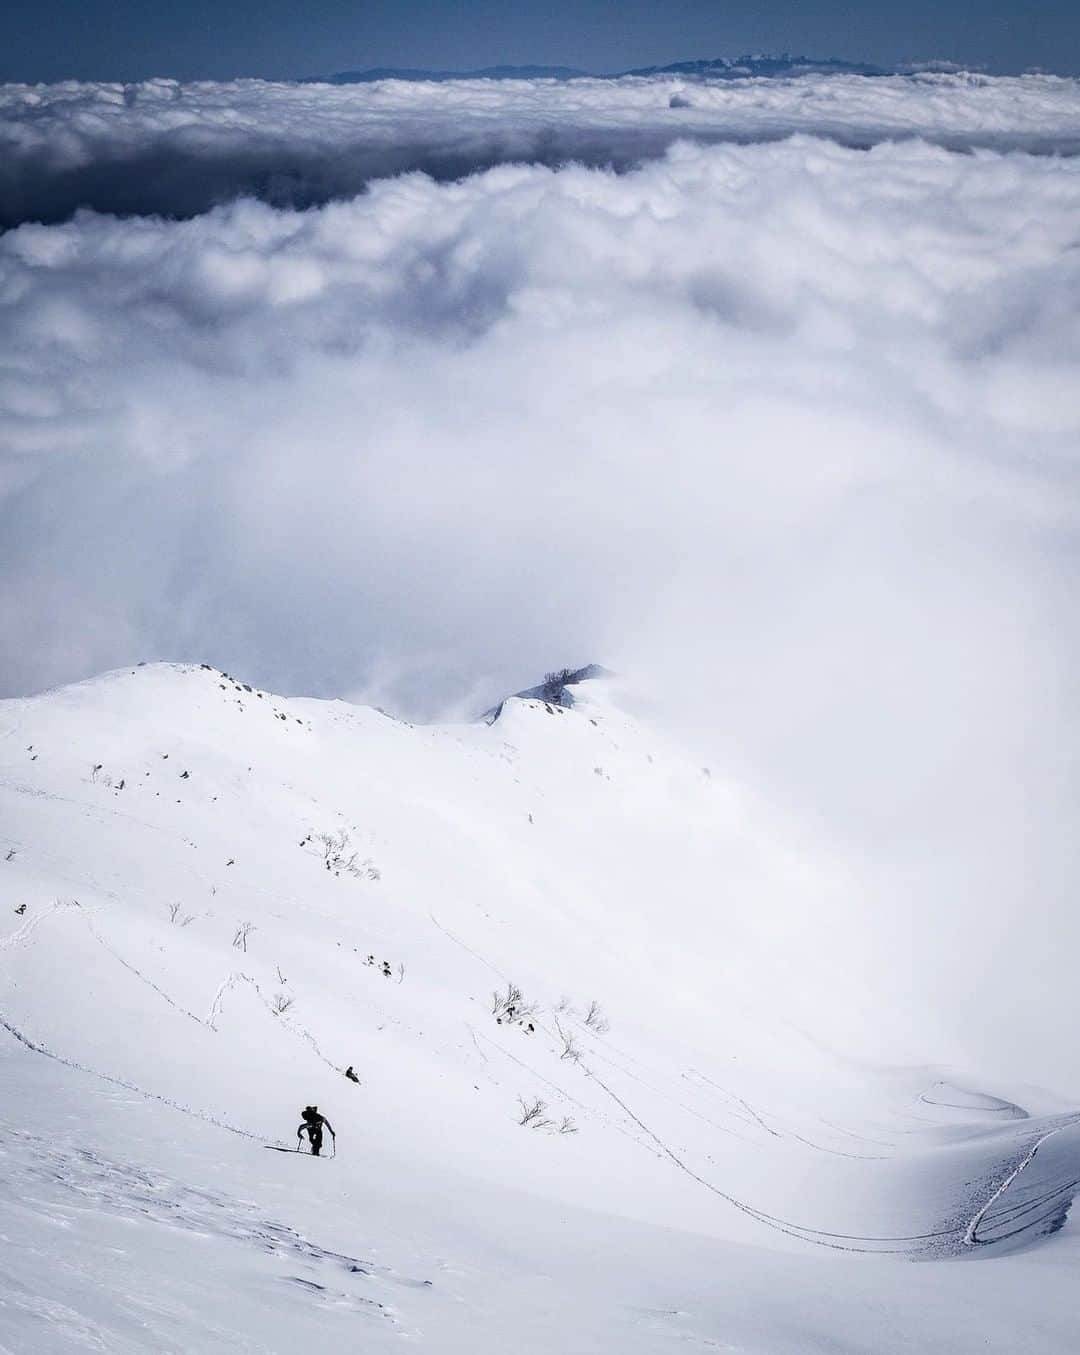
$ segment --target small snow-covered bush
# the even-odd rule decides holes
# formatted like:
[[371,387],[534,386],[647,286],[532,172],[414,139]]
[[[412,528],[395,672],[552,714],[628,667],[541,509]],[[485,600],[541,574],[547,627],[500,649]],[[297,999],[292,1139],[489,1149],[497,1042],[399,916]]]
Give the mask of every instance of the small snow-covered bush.
[[325,869],[339,876],[344,873],[353,877],[371,880],[381,879],[380,873],[370,858],[361,859],[358,851],[354,850],[348,832],[343,828],[334,833],[315,834],[315,840],[321,849]]
[[526,1023],[537,1011],[537,1004],[526,1000],[517,984],[508,983],[505,993],[492,992],[492,1012],[499,1024],[508,1023]]
[[555,1026],[561,1045],[560,1060],[569,1060],[576,1063],[581,1060],[581,1052],[576,1043],[576,1037],[572,1031],[567,1031],[556,1017]]
[[250,935],[256,928],[252,922],[246,921],[237,927],[232,943],[233,947],[241,950],[246,953],[248,939]]
[[546,1128],[553,1123],[546,1115],[547,1105],[542,1099],[536,1098],[530,1102],[526,1102],[523,1098],[519,1097],[520,1116],[517,1123],[521,1126],[536,1129]]

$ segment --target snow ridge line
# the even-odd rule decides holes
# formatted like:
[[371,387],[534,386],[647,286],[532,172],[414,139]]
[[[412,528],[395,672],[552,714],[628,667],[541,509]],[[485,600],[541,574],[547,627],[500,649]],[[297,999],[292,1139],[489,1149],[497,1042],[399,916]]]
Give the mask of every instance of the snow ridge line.
[[1040,1136],[1021,1160],[1003,1179],[994,1192],[975,1214],[966,1227],[962,1240],[965,1246],[993,1245],[980,1242],[977,1236],[978,1229],[991,1208],[1011,1186],[1034,1159],[1040,1147],[1052,1137],[1080,1121],[1080,1113],[1065,1123],[1057,1126]]

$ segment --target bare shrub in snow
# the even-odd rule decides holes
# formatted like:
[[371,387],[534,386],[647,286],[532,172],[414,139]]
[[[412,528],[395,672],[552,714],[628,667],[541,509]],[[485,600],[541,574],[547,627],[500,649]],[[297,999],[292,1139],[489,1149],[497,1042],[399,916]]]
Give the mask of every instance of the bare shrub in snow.
[[294,1003],[295,999],[291,996],[283,992],[278,992],[272,999],[271,1007],[275,1015],[281,1015],[288,1011]]
[[517,984],[508,983],[505,993],[492,992],[492,1011],[498,1023],[526,1023],[537,1011],[537,1004],[526,1000]]
[[232,943],[233,947],[241,950],[246,953],[248,939],[250,935],[256,928],[252,922],[248,921],[239,925],[236,930]]
[[316,835],[315,840],[321,848],[325,869],[339,876],[343,873],[356,878],[375,880],[380,879],[380,873],[369,858],[361,859],[358,851],[354,850],[348,832],[343,828],[334,833],[325,833]]
[[559,1059],[568,1060],[577,1063],[581,1058],[581,1052],[577,1045],[575,1033],[565,1030],[556,1017],[555,1022],[556,1030],[562,1046]]
[[594,1000],[591,1001],[583,1018],[584,1023],[589,1029],[598,1034],[604,1034],[611,1028],[605,1016],[599,1003]]
[[519,1125],[536,1129],[542,1129],[551,1126],[553,1122],[546,1116],[547,1105],[541,1098],[535,1098],[532,1102],[527,1102],[519,1096],[520,1117],[518,1121]]
[[567,1135],[577,1133],[578,1128],[571,1116],[562,1116],[557,1120],[549,1116],[546,1102],[538,1097],[530,1101],[518,1097],[520,1113],[517,1123],[521,1126],[552,1134]]
[[180,903],[174,903],[169,906],[169,915],[171,923],[183,927],[190,925],[194,920],[194,914],[182,914]]
[[492,997],[493,1004],[492,1009],[494,1015],[498,1016],[516,1004],[523,1002],[521,990],[515,985],[508,983],[506,993],[503,994],[497,991],[493,992]]

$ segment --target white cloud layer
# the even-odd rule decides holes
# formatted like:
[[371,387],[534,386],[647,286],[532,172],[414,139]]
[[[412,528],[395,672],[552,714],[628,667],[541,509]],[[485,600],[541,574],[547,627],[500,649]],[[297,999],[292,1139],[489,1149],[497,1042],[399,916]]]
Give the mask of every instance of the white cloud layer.
[[877,79],[849,76],[762,79],[704,84],[671,77],[542,81],[383,82],[350,86],[245,82],[183,84],[163,79],[133,85],[76,83],[0,86],[0,227],[24,220],[60,220],[80,205],[123,214],[191,215],[246,193],[283,206],[305,206],[354,195],[371,179],[416,168],[443,180],[515,160],[557,165],[569,160],[624,168],[661,153],[676,140],[755,141],[811,133],[863,148],[887,139],[922,137],[955,149],[992,148],[1075,154],[1080,150],[1080,81],[1050,76],[999,77],[925,73]]
[[300,214],[246,201],[186,222],[82,216],[64,226],[24,226],[0,238],[0,673],[4,692],[22,692],[143,657],[205,659],[272,688],[317,693],[361,689],[422,715],[491,698],[559,663],[609,662],[678,694],[696,737],[839,857],[878,918],[882,1002],[947,1004],[976,1051],[992,1040],[1022,1061],[1034,1018],[1012,1021],[1007,996],[1017,974],[1048,1028],[1069,1025],[1076,941],[1078,471],[1080,420],[1080,160],[982,152],[962,156],[915,141],[858,151],[802,137],[766,145],[680,146],[634,173],[508,166],[450,185],[417,174],[375,184],[363,197]]

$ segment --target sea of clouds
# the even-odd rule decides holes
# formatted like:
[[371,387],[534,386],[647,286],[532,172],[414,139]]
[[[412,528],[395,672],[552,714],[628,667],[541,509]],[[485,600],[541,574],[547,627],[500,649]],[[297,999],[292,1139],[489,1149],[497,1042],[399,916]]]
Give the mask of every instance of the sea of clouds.
[[127,85],[71,82],[48,86],[0,85],[0,228],[27,220],[60,221],[80,206],[121,214],[193,215],[244,194],[282,206],[306,207],[357,194],[371,179],[417,169],[444,181],[514,160],[557,166],[569,161],[623,170],[662,153],[680,138],[706,143],[775,140],[799,133],[825,136],[856,148],[917,136],[960,151],[976,148],[1074,154],[1080,151],[1080,98],[1075,80],[1036,75],[1012,78],[928,73],[875,79],[841,76],[701,82],[675,77],[513,81],[469,80],[423,83],[392,80],[351,86],[244,81],[184,84],[166,79]]
[[[921,86],[890,81],[804,81],[741,92],[693,86],[691,110],[743,98],[739,138],[681,141],[635,168],[503,164],[452,183],[414,172],[372,183],[362,195],[303,211],[245,199],[184,220],[163,219],[160,181],[138,179],[139,150],[172,137],[197,166],[290,136],[333,148],[337,98],[391,109],[364,134],[409,156],[418,122],[465,140],[481,121],[509,144],[530,99],[536,130],[577,98],[597,129],[594,86],[423,86],[410,119],[410,86],[349,90],[296,86],[289,118],[255,86],[161,88],[8,90],[5,171],[34,199],[63,168],[122,166],[138,216],[80,215],[59,225],[23,224],[0,240],[0,689],[21,694],[142,658],[207,660],[279,691],[367,696],[417,718],[474,712],[555,665],[603,661],[649,682],[674,723],[837,862],[874,921],[882,1002],[938,1004],[975,1052],[1054,1076],[1033,1031],[1070,1025],[1076,948],[1077,662],[1080,383],[1080,159],[1017,150],[1026,139],[1070,138],[1080,126],[1080,86],[1060,80],[933,81]],[[637,149],[665,115],[664,82],[633,81],[606,109],[608,146],[624,132]],[[799,98],[808,124],[907,133],[860,149],[818,135],[776,139]],[[988,146],[961,154],[939,143],[961,133]]]

